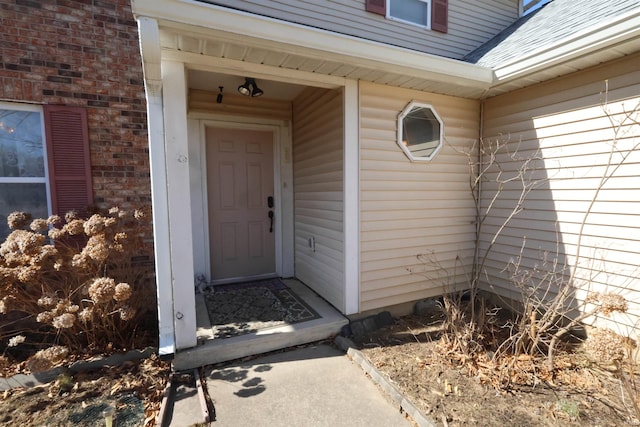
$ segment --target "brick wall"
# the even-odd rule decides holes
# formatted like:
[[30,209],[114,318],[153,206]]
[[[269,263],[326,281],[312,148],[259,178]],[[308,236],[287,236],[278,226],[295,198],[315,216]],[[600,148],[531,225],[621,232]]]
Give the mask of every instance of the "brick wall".
[[136,24],[132,15],[129,0],[0,0],[0,100],[83,106],[87,108],[89,124],[94,200],[98,207],[150,205],[150,188],[145,105],[141,60],[139,52]]

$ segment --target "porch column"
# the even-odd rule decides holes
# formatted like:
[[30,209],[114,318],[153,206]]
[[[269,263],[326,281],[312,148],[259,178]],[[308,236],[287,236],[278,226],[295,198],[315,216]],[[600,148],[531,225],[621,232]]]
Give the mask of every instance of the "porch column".
[[159,248],[155,250],[169,250],[171,259],[171,276],[173,295],[173,316],[175,331],[176,350],[192,347],[197,344],[196,331],[195,289],[192,229],[188,149],[187,100],[186,73],[184,63],[163,60],[161,65],[164,105],[164,117],[167,195],[170,239],[168,247]]
[[171,255],[169,251],[169,224],[167,195],[166,164],[164,145],[164,127],[162,97],[161,62],[159,31],[157,21],[146,17],[140,17],[138,21],[141,54],[143,61],[143,67],[147,108],[147,119],[152,203],[156,289],[157,293],[159,338],[159,355],[169,355],[175,353],[173,310],[173,293],[171,279]]
[[344,152],[343,156],[344,178],[343,184],[344,244],[344,258],[345,314],[359,313],[360,256],[359,223],[359,139],[358,84],[356,80],[346,79],[343,94],[344,134]]

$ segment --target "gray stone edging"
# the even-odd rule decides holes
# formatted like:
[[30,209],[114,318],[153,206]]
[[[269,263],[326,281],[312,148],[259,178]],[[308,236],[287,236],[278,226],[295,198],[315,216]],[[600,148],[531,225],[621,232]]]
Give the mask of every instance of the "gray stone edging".
[[350,356],[354,362],[360,365],[361,369],[368,374],[375,383],[395,402],[421,427],[437,427],[437,424],[426,416],[411,402],[386,378],[376,369],[360,351],[355,348],[355,344],[349,339],[342,336],[336,336],[335,341],[336,345]]
[[125,362],[147,358],[156,352],[156,348],[148,347],[143,350],[134,350],[124,353],[113,354],[107,357],[101,358],[95,358],[87,361],[81,360],[73,363],[67,367],[58,367],[42,372],[27,374],[17,374],[7,378],[0,377],[0,391],[9,390],[15,388],[29,388],[45,384],[55,379],[63,373],[66,372],[74,373],[96,369],[108,366],[116,366]]

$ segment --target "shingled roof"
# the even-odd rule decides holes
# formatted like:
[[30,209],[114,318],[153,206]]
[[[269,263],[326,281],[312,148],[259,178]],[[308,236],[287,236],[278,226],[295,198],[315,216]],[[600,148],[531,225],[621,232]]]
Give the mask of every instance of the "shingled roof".
[[551,46],[555,43],[582,31],[600,25],[635,9],[640,9],[640,2],[636,0],[554,0],[537,10],[521,18],[486,43],[464,57],[465,61],[491,68],[495,68],[503,64],[529,54],[538,49]]

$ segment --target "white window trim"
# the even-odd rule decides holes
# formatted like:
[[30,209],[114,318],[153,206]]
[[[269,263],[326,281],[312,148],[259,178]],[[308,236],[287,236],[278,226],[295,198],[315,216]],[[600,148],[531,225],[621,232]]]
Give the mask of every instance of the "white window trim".
[[426,20],[428,25],[422,25],[415,22],[409,21],[399,18],[395,17],[391,15],[391,3],[395,0],[387,0],[386,14],[385,17],[390,20],[404,23],[420,28],[431,30],[431,22],[432,18],[431,16],[432,12],[431,1],[433,0],[416,0],[427,4],[427,16]]
[[[431,161],[438,153],[444,144],[444,124],[442,119],[437,112],[433,105],[416,101],[412,101],[397,115],[397,135],[396,142],[411,162],[422,162]],[[416,157],[411,152],[403,143],[403,129],[402,125],[404,118],[416,107],[426,108],[430,109],[434,116],[440,124],[439,135],[439,142],[437,146],[429,156],[424,156]]]
[[49,216],[52,214],[52,206],[49,175],[48,166],[48,157],[46,135],[46,131],[44,121],[44,112],[42,106],[38,105],[13,102],[6,102],[0,101],[0,109],[9,110],[23,111],[38,112],[40,115],[40,122],[43,148],[44,170],[44,177],[0,177],[0,184],[7,184],[24,183],[28,184],[35,183],[35,184],[44,183],[45,187],[47,202],[47,212]]

